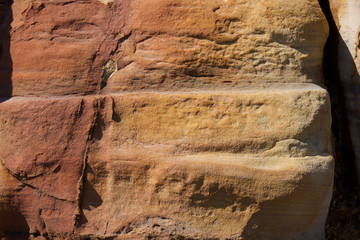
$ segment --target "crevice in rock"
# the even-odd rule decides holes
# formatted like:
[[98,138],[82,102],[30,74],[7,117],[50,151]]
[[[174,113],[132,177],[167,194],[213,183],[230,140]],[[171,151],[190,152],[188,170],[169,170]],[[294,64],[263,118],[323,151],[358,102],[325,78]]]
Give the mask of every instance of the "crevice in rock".
[[13,20],[13,15],[11,5],[12,7],[13,1],[11,0],[0,0],[0,77],[0,102],[7,100],[12,97],[12,78],[13,64],[11,56],[10,49],[11,42],[10,37],[11,23]]
[[326,239],[359,239],[360,235],[360,230],[356,231],[359,220],[355,210],[359,207],[358,196],[359,188],[357,182],[357,177],[355,167],[355,157],[354,150],[350,135],[350,132],[346,110],[346,102],[344,88],[339,71],[338,64],[338,45],[344,44],[333,17],[330,7],[329,0],[318,0],[327,20],[330,28],[329,36],[324,49],[324,56],[323,65],[325,84],[330,95],[332,110],[332,131],[334,138],[334,153],[335,163],[334,190],[326,225]]
[[77,203],[78,204],[78,208],[75,217],[74,227],[77,227],[81,225],[85,222],[84,219],[85,218],[82,207],[84,187],[85,183],[87,179],[86,176],[88,166],[88,154],[90,150],[90,146],[94,137],[94,131],[96,128],[96,124],[98,120],[100,108],[100,99],[97,98],[96,101],[93,106],[94,110],[94,112],[89,129],[88,134],[86,141],[86,146],[84,151],[83,160],[83,166],[79,183]]
[[108,79],[118,70],[118,68],[117,63],[113,60],[111,59],[106,62],[106,63],[103,67],[103,73],[101,77],[101,89],[104,89],[102,88],[106,87]]

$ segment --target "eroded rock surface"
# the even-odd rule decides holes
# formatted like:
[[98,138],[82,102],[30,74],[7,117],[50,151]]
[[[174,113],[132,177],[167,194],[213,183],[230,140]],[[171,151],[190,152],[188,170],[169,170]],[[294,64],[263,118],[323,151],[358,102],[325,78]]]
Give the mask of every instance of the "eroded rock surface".
[[[115,92],[145,89],[158,89],[177,90],[185,88],[217,89],[226,87],[258,85],[269,83],[311,82],[322,83],[322,50],[326,40],[328,28],[326,22],[317,2],[304,0],[294,2],[278,0],[267,3],[260,1],[193,1],[164,0],[150,1],[116,1],[105,4],[95,1],[39,1],[35,2],[23,1],[15,1],[12,8],[14,17],[11,33],[11,56],[14,63],[12,80],[13,86],[13,95],[59,95],[81,93]],[[113,74],[103,74],[103,66],[107,72],[107,61],[114,61],[116,67],[112,70]]]
[[[101,98],[103,109],[88,156],[88,167],[82,205],[85,223],[80,231],[89,234],[96,232],[100,235],[113,234],[140,236],[154,229],[144,225],[151,221],[159,225],[159,229],[165,227],[155,219],[165,219],[175,230],[169,231],[174,235],[181,234],[197,238],[215,237],[274,238],[280,239],[299,238],[321,238],[332,189],[332,159],[329,155],[329,133],[330,123],[329,100],[325,91],[320,89],[280,89],[232,92],[196,93],[135,93],[118,96],[114,95]],[[102,212],[112,212],[111,217],[103,217]],[[184,229],[180,232],[175,229],[180,225]]]
[[[9,45],[4,45],[8,53],[1,56],[2,65],[11,76],[11,90],[4,91],[0,105],[0,222],[20,222],[16,229],[5,223],[0,231],[7,234],[22,233],[37,235],[122,239],[160,238],[169,239],[320,239],[324,237],[324,225],[332,190],[333,168],[330,139],[331,114],[329,96],[322,86],[322,56],[328,30],[327,23],[317,2],[308,0],[284,1],[196,1],[159,0],[153,1],[15,1],[4,16],[13,16],[11,27]],[[13,98],[7,99],[10,91]]]

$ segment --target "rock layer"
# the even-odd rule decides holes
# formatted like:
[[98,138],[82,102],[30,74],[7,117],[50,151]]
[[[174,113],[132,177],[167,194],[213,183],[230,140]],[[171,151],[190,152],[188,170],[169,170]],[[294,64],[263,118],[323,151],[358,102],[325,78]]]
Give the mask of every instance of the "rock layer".
[[[154,238],[236,239],[321,239],[331,194],[333,173],[330,138],[330,104],[327,92],[314,84],[322,85],[322,54],[328,30],[326,21],[317,2],[308,0],[284,1],[187,1],[167,0],[145,1],[95,1],[16,1],[3,15],[4,26],[13,19],[10,33],[1,31],[6,54],[1,55],[2,72],[11,73],[11,81],[2,81],[0,112],[0,220],[2,233],[27,233],[37,235],[125,239]],[[14,222],[19,223],[16,228],[11,227]]]
[[[181,93],[132,93],[94,97],[70,97],[57,99],[31,98],[13,98],[1,104],[1,135],[3,178],[10,178],[11,191],[11,203],[6,207],[19,209],[31,233],[69,234],[74,231],[79,235],[140,237],[144,235],[158,234],[167,237],[181,235],[198,238],[215,237],[238,237],[261,238],[273,237],[278,239],[299,238],[321,238],[332,187],[332,159],[329,155],[330,122],[329,101],[326,91],[313,86],[295,88],[227,92]],[[269,220],[269,216],[278,223],[276,229]]]
[[[206,238],[243,237],[247,239],[290,239],[317,239],[323,237],[323,227],[332,190],[332,159],[329,155],[329,139],[330,117],[328,96],[323,89],[288,89],[256,90],[247,92],[183,93],[136,93],[102,98],[103,108],[98,127],[93,130],[96,134],[88,155],[88,169],[82,204],[84,222],[80,231],[89,234],[96,232],[101,236],[107,234],[128,237],[157,234],[169,237],[179,235],[202,239]],[[103,216],[102,212],[112,212],[111,217]]]
[[104,4],[99,1],[37,1],[36,3],[27,1],[16,1],[12,6],[14,18],[12,25],[10,50],[13,63],[13,95],[57,95],[86,93],[113,92],[163,88],[172,91],[185,88],[215,89],[274,83],[310,82],[322,85],[322,54],[327,35],[328,26],[317,2],[305,0],[293,2],[278,0],[267,3],[260,1],[227,1],[219,0],[207,2],[197,0],[177,1],[179,0],[135,1],[112,1]]

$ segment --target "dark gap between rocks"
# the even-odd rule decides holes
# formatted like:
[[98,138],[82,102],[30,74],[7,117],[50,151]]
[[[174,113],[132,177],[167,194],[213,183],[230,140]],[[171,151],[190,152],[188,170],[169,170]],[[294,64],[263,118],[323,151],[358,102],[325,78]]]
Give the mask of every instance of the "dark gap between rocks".
[[12,78],[13,64],[10,52],[10,37],[11,23],[13,20],[13,15],[12,11],[11,6],[14,2],[11,0],[0,0],[0,103],[9,99],[12,95]]
[[354,239],[360,239],[360,221],[359,217],[360,209],[358,198],[359,187],[357,181],[355,162],[355,156],[350,134],[346,110],[345,94],[338,68],[338,48],[341,44],[345,44],[338,30],[330,8],[329,0],[319,0],[320,5],[325,16],[329,24],[330,29],[329,36],[324,49],[324,56],[323,65],[325,84],[330,95],[332,110],[332,131],[334,138],[334,152],[335,164],[334,187],[333,196],[331,202],[325,230],[326,235],[326,239],[331,240],[335,239],[338,240],[345,239],[349,240]]

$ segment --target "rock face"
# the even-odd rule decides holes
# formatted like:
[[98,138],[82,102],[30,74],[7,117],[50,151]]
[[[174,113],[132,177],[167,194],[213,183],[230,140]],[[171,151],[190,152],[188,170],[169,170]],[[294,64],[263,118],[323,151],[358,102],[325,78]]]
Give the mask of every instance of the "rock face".
[[[174,91],[188,88],[213,89],[258,85],[273,83],[322,83],[322,52],[326,39],[328,27],[320,8],[316,2],[303,0],[294,2],[278,0],[267,3],[260,1],[225,1],[221,0],[206,2],[198,0],[176,1],[172,0],[136,1],[125,0],[104,4],[99,1],[77,1],[73,2],[53,1],[36,3],[24,1],[16,1],[12,6],[14,16],[11,33],[11,57],[14,63],[12,80],[13,96],[33,95],[40,96],[95,93],[116,93],[126,91],[149,90],[158,89]],[[305,9],[297,12],[298,8]]]
[[159,0],[153,1],[95,1],[18,1],[4,6],[2,36],[1,71],[8,77],[1,81],[0,126],[0,232],[6,234],[25,233],[37,235],[127,239],[155,238],[174,239],[323,239],[324,226],[332,191],[333,171],[330,138],[331,117],[329,95],[322,87],[322,56],[328,30],[327,23],[317,2],[308,0],[242,1]]

